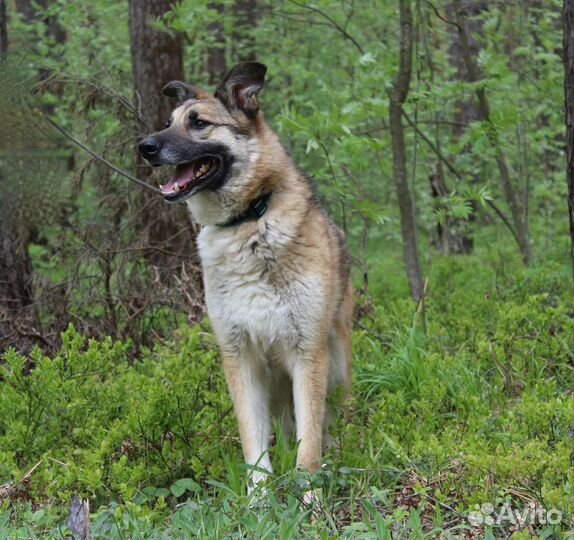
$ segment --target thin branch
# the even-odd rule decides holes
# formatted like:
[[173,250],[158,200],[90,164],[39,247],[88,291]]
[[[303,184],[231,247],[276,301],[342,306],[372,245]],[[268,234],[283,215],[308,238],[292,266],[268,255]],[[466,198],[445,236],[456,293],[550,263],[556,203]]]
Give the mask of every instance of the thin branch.
[[[403,116],[407,122],[420,136],[440,160],[455,177],[459,180],[463,180],[464,175],[458,171],[442,153],[438,147],[428,138],[410,118],[404,110],[402,112]],[[487,203],[506,226],[512,234],[514,239],[518,244],[518,237],[514,228],[508,219],[496,204],[491,200],[486,200]]]
[[350,40],[361,54],[364,54],[364,51],[362,47],[353,36],[348,33],[345,28],[341,26],[327,14],[318,8],[300,3],[295,0],[289,0],[289,2],[297,6],[308,10],[317,13],[328,21],[329,21],[330,25],[342,34],[346,39]]
[[96,153],[72,135],[61,126],[45,115],[45,120],[63,135],[89,154],[94,158],[107,166],[114,171],[122,176],[148,190],[158,194],[163,195],[162,191],[131,175],[124,170],[116,166],[101,156]]
[[437,18],[438,18],[445,23],[454,26],[459,30],[457,31],[461,31],[461,28],[457,22],[451,21],[443,17],[440,13],[438,9],[434,4],[427,0],[426,0],[426,4],[433,10]]
[[291,14],[281,11],[275,10],[270,12],[274,16],[278,16],[291,21],[302,24],[317,26],[327,27],[332,28],[332,24],[327,22],[315,21],[307,19],[301,19]]
[[61,82],[69,82],[88,87],[100,92],[115,100],[136,118],[138,122],[145,125],[145,123],[139,112],[125,97],[121,95],[113,88],[91,79],[85,79],[71,75],[64,75]]
[[403,109],[402,113],[403,117],[407,122],[420,136],[431,149],[457,179],[461,180],[463,179],[463,175],[457,171],[457,170],[446,158],[431,140],[427,137],[425,133],[421,131],[419,127],[415,124],[405,111]]

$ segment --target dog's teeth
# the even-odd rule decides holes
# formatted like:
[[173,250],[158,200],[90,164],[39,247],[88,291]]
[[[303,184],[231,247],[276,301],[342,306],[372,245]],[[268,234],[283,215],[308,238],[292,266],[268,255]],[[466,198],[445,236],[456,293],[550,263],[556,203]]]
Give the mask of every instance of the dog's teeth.
[[174,193],[178,193],[180,190],[180,186],[176,183],[173,189],[173,191]]
[[166,189],[165,188],[165,185],[163,184],[159,184],[159,188],[162,190]]

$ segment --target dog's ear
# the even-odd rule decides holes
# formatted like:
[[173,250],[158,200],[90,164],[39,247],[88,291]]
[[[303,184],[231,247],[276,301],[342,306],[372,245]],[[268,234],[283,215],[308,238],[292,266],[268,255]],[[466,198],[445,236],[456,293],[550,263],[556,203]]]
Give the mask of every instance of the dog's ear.
[[247,116],[254,118],[259,110],[259,105],[257,95],[263,86],[267,69],[266,65],[256,62],[246,62],[238,64],[232,68],[223,81],[220,83],[215,92],[215,97],[219,99],[229,110],[238,109],[242,110]]
[[197,97],[198,93],[198,90],[192,86],[180,81],[171,81],[162,88],[162,93],[169,97],[175,98],[177,106],[179,106],[189,99],[193,99]]

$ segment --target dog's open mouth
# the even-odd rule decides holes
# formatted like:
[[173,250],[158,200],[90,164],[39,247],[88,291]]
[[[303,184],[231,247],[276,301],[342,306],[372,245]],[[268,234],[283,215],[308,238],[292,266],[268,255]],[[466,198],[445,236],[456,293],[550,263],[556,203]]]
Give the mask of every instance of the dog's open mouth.
[[163,194],[165,199],[172,202],[181,200],[191,193],[197,187],[211,179],[217,172],[220,166],[220,160],[212,156],[207,156],[185,163],[180,164],[176,166],[174,177],[170,182],[159,186]]

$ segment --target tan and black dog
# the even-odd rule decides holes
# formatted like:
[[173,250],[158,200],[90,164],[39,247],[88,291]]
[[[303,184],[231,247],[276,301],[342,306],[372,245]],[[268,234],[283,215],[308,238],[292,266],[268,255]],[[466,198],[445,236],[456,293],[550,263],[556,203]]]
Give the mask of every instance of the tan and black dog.
[[[235,66],[218,87],[214,96],[179,81],[169,83],[163,90],[164,94],[177,99],[177,106],[166,128],[141,141],[139,151],[151,165],[175,165],[175,177],[161,188],[167,201],[185,201],[195,221],[202,225],[198,243],[204,274],[207,307],[221,350],[226,378],[238,420],[245,462],[267,471],[272,471],[268,453],[272,414],[280,419],[287,434],[293,434],[298,442],[297,466],[311,472],[320,467],[322,443],[329,421],[326,398],[339,385],[347,392],[350,386],[353,303],[349,271],[350,264],[343,235],[321,209],[309,181],[296,167],[259,110],[258,95],[264,83],[266,66],[250,61]],[[255,484],[267,475],[256,468],[251,477]]]

